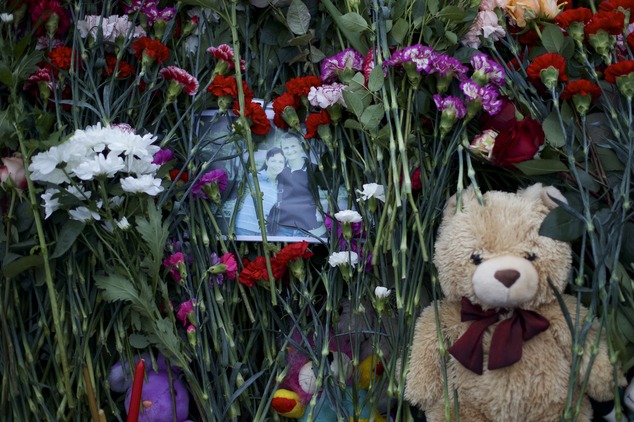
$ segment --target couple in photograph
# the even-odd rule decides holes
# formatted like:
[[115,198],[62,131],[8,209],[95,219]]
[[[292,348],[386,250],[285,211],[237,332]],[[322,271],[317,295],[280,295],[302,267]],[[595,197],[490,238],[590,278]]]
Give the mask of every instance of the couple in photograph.
[[[309,168],[312,164],[303,151],[301,139],[290,133],[284,133],[280,140],[280,147],[275,147],[268,150],[266,156],[265,161],[257,175],[262,197],[263,214],[267,225],[267,236],[306,237],[311,235],[322,236],[325,232],[325,227],[316,207],[315,197],[309,186]],[[247,177],[248,185],[245,190],[243,201],[236,217],[235,228],[237,236],[260,236],[261,232],[256,208],[255,187],[250,173]]]

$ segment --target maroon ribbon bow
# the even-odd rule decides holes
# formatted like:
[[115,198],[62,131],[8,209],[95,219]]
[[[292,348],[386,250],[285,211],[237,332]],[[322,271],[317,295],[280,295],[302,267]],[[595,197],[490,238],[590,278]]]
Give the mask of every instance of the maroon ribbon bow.
[[[489,352],[488,369],[493,370],[511,366],[522,358],[522,344],[547,329],[550,325],[548,320],[536,312],[519,309],[513,309],[513,315],[499,323],[493,332]],[[474,321],[460,338],[448,349],[449,353],[464,366],[480,376],[483,372],[483,337],[488,327],[499,321],[500,315],[510,312],[506,309],[497,310],[492,309],[484,311],[481,306],[472,303],[465,297],[462,297],[461,321]]]

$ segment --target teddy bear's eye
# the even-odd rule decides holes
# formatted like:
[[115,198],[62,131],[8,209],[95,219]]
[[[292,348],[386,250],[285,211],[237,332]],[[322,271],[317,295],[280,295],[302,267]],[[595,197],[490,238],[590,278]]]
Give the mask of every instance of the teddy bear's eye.
[[535,261],[537,259],[537,255],[535,253],[529,252],[531,253],[526,253],[525,258],[526,259],[529,261]]
[[470,258],[475,265],[480,265],[482,262],[482,257],[479,255],[481,254],[473,253]]

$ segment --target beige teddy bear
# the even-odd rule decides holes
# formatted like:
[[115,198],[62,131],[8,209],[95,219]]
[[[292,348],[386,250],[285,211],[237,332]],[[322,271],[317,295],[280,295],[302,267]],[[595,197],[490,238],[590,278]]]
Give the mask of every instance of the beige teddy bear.
[[[447,205],[437,239],[434,259],[444,298],[437,303],[440,330],[446,347],[449,412],[453,413],[454,391],[458,400],[460,421],[522,421],[559,421],[565,410],[571,371],[573,336],[557,298],[548,281],[561,293],[565,288],[571,267],[571,247],[567,244],[538,234],[545,216],[558,205],[552,198],[566,202],[557,188],[536,184],[515,194],[493,191],[484,194],[484,207],[477,200],[471,188],[462,194],[462,209],[457,212],[455,196]],[[408,401],[424,410],[428,421],[445,421],[445,402],[439,338],[436,315],[433,304],[424,310],[417,322],[410,356],[405,396]],[[593,362],[577,421],[591,421],[592,411],[587,395],[601,401],[613,399],[613,370],[608,357],[607,343],[602,339],[598,344],[595,357],[591,354],[599,326],[595,320],[586,335],[580,374],[575,381],[575,405],[591,358]],[[561,294],[575,326],[577,311],[581,326],[588,310],[577,306],[576,297]]]

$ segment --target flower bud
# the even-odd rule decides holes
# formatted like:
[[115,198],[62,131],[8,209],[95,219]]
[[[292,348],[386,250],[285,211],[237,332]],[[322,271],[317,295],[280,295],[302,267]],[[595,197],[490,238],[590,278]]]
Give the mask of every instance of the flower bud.
[[292,128],[301,131],[300,123],[299,118],[295,109],[291,106],[286,106],[283,111],[281,115],[282,119]]
[[416,63],[407,61],[409,62],[403,63],[403,67],[406,73],[409,82],[411,87],[415,89],[417,88],[419,84],[421,79],[421,75],[417,69]]
[[197,331],[195,325],[191,325],[187,327],[187,337],[189,342],[191,346],[195,348],[197,345]]
[[540,77],[542,82],[548,90],[553,90],[557,85],[559,78],[559,70],[552,66],[549,67],[540,71]]
[[331,150],[333,149],[332,140],[332,133],[330,127],[331,126],[327,124],[325,125],[319,125],[317,129],[320,139],[322,139],[328,148]]
[[153,24],[154,33],[156,38],[156,39],[161,40],[163,37],[167,24],[167,22],[161,19],[157,19]]
[[49,37],[53,38],[56,32],[59,27],[59,16],[55,13],[51,13],[45,24],[45,27],[49,36]]
[[620,76],[616,78],[616,85],[619,90],[626,98],[631,99],[634,94],[634,72],[628,73],[630,74]]
[[213,80],[216,76],[221,75],[226,75],[229,73],[230,69],[229,63],[223,60],[219,60],[216,64],[213,71],[211,76],[211,80]]
[[342,108],[341,104],[337,103],[327,107],[326,109],[330,115],[331,121],[334,125],[336,125],[341,121],[342,113]]
[[592,95],[582,95],[578,94],[574,95],[572,100],[577,112],[581,115],[585,115],[589,109],[592,99]]

